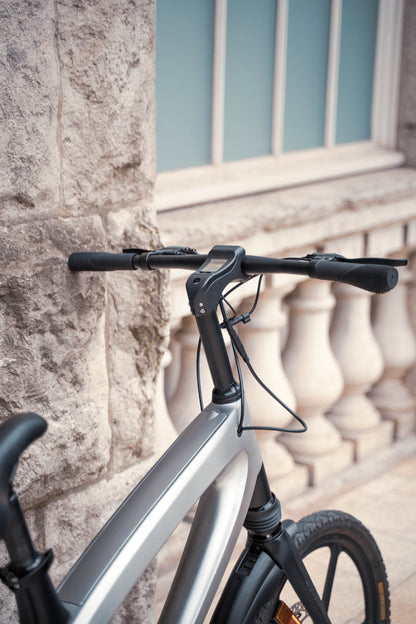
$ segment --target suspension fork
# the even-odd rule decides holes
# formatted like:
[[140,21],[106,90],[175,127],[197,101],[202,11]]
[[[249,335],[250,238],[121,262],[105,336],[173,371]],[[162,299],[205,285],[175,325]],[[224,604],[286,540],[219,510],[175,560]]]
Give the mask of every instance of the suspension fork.
[[294,536],[296,532],[296,523],[290,520],[281,522],[281,509],[279,501],[270,490],[264,466],[262,466],[256,482],[251,503],[244,525],[248,531],[249,536],[248,541],[258,547],[260,551],[264,551],[284,573],[311,618],[315,624],[331,624],[323,603],[319,596],[294,542]]

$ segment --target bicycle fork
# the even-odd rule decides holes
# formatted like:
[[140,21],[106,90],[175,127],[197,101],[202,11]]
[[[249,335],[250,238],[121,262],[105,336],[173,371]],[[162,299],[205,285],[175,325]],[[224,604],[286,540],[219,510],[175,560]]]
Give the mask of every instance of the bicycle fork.
[[[268,495],[268,502],[260,507],[250,509],[245,520],[245,526],[249,533],[249,541],[256,545],[271,558],[274,563],[282,570],[311,618],[315,624],[331,624],[323,604],[296,547],[293,537],[296,531],[296,525],[294,521],[288,520],[281,522],[281,516],[280,503],[269,489],[266,475],[263,467],[259,475],[252,503],[256,503],[256,492],[257,494],[257,502]],[[280,623],[292,622],[297,620],[288,618]],[[276,623],[280,620],[276,616]]]
[[[260,536],[251,536],[248,538],[261,544],[262,550],[268,554],[274,562],[281,568],[312,620],[316,624],[330,624],[329,618],[322,602],[295,545],[292,535],[296,530],[296,524],[289,520],[282,523],[280,532],[265,539]],[[284,621],[280,621],[276,617],[276,621],[281,624],[285,624]],[[289,619],[288,622],[295,621]]]

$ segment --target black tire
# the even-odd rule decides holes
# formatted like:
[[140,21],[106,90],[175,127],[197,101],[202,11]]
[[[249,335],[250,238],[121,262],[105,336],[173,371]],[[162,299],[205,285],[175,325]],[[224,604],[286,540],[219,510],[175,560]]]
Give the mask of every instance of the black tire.
[[[320,511],[304,518],[297,523],[298,529],[294,537],[295,542],[310,575],[322,599],[326,585],[330,593],[324,600],[332,624],[356,624],[360,622],[367,624],[390,624],[390,602],[387,578],[384,564],[377,545],[369,531],[356,519],[348,514],[338,511]],[[279,587],[276,597],[262,607],[252,624],[269,624],[276,621],[273,617],[280,599],[287,603],[301,622],[312,623],[311,619],[295,596],[289,599],[283,594],[288,588],[286,582],[283,588]],[[326,552],[328,563],[323,571],[321,563],[316,558]],[[356,601],[359,596],[360,604]],[[329,588],[332,580],[333,586]]]

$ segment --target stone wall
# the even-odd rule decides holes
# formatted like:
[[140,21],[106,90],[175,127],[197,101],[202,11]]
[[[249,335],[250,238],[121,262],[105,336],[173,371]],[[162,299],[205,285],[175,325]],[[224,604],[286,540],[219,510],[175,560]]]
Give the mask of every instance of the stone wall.
[[406,0],[405,4],[403,38],[402,53],[401,80],[399,99],[398,145],[399,149],[405,153],[408,166],[416,167],[416,39],[415,35],[416,29],[416,0]]
[[[16,481],[40,550],[52,546],[59,560],[53,567],[55,580],[59,579],[152,461],[152,423],[156,375],[166,337],[166,280],[159,274],[70,274],[66,263],[69,252],[86,249],[119,251],[124,246],[158,246],[159,241],[152,201],[154,177],[154,0],[5,0],[0,6],[0,78],[2,86],[0,97],[1,140],[0,153],[0,368],[0,417],[4,419],[16,412],[30,410],[42,414],[49,422],[48,433],[27,452],[22,460]],[[136,593],[135,616],[145,623],[152,598],[152,573],[147,574]],[[16,621],[11,612],[12,596],[2,586],[0,594],[2,621]],[[115,619],[130,622],[129,605]]]

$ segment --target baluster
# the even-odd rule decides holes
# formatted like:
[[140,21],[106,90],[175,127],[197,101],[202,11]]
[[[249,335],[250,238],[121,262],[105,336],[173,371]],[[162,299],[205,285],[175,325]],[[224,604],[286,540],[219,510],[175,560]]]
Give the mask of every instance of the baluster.
[[[412,273],[412,278],[409,282],[408,286],[409,290],[409,310],[410,324],[412,328],[414,338],[416,335],[416,254],[414,254],[410,259],[410,269]],[[416,361],[407,374],[406,379],[406,383],[413,396],[416,395]],[[416,426],[416,419],[415,424]]]
[[178,435],[169,415],[166,403],[164,385],[165,387],[165,372],[172,359],[172,355],[170,351],[166,350],[163,356],[157,381],[156,392],[154,431],[154,447],[156,456],[159,457],[167,449]]
[[413,430],[416,404],[415,398],[404,382],[404,378],[416,360],[416,348],[415,339],[408,315],[407,303],[407,284],[411,278],[411,271],[401,270],[399,282],[395,289],[388,293],[374,298],[373,316],[373,328],[384,358],[385,368],[383,376],[371,391],[370,395],[384,418],[393,421],[395,428],[395,436],[401,438]]
[[[199,336],[197,330],[195,320],[192,316],[188,316],[183,319],[182,328],[176,333],[176,339],[180,346],[180,375],[175,394],[168,403],[168,409],[172,420],[177,431],[181,432],[200,411],[197,388],[196,377],[196,357],[198,341]],[[204,396],[207,402],[211,399],[210,392],[212,385],[209,371],[203,351],[201,354],[201,381],[203,390],[205,389]]]
[[180,327],[175,324],[175,328],[171,327],[171,339],[169,345],[169,349],[171,356],[170,364],[166,366],[165,370],[164,389],[166,401],[168,405],[175,393],[180,379],[180,361],[181,347],[176,337],[176,333]]
[[[295,410],[295,397],[282,365],[280,349],[280,332],[286,321],[286,316],[282,311],[282,298],[293,288],[286,286],[279,289],[271,287],[271,279],[267,278],[265,291],[261,295],[251,321],[245,325],[239,325],[239,334],[255,371],[268,387],[291,408]],[[261,448],[263,460],[270,480],[274,489],[282,499],[292,496],[304,490],[308,481],[308,475],[305,466],[296,465],[287,449],[278,442],[278,434],[268,431],[258,431],[257,434]],[[258,426],[285,427],[292,421],[292,416],[258,384],[243,364],[244,386],[253,423]],[[251,308],[253,297],[244,301],[241,310],[247,310]]]
[[311,485],[318,485],[330,476],[340,472],[352,462],[353,449],[350,441],[343,441],[339,432],[333,424],[324,416],[324,412],[340,397],[343,387],[342,374],[330,347],[329,336],[329,326],[330,314],[335,302],[335,298],[331,295],[329,283],[308,280],[300,284],[288,301],[290,309],[290,320],[288,340],[283,356],[285,370],[295,394],[297,405],[297,413],[307,422],[308,432],[303,434],[282,434],[281,439],[293,455],[296,461],[309,466]]
[[331,345],[343,375],[345,387],[342,397],[331,409],[328,416],[340,431],[344,439],[351,440],[354,444],[356,461],[361,460],[369,454],[387,446],[392,442],[393,430],[391,423],[381,420],[378,410],[365,394],[380,377],[383,370],[383,360],[381,352],[371,328],[370,313],[371,295],[364,291],[344,284],[334,284],[334,291],[337,301],[330,332]]

